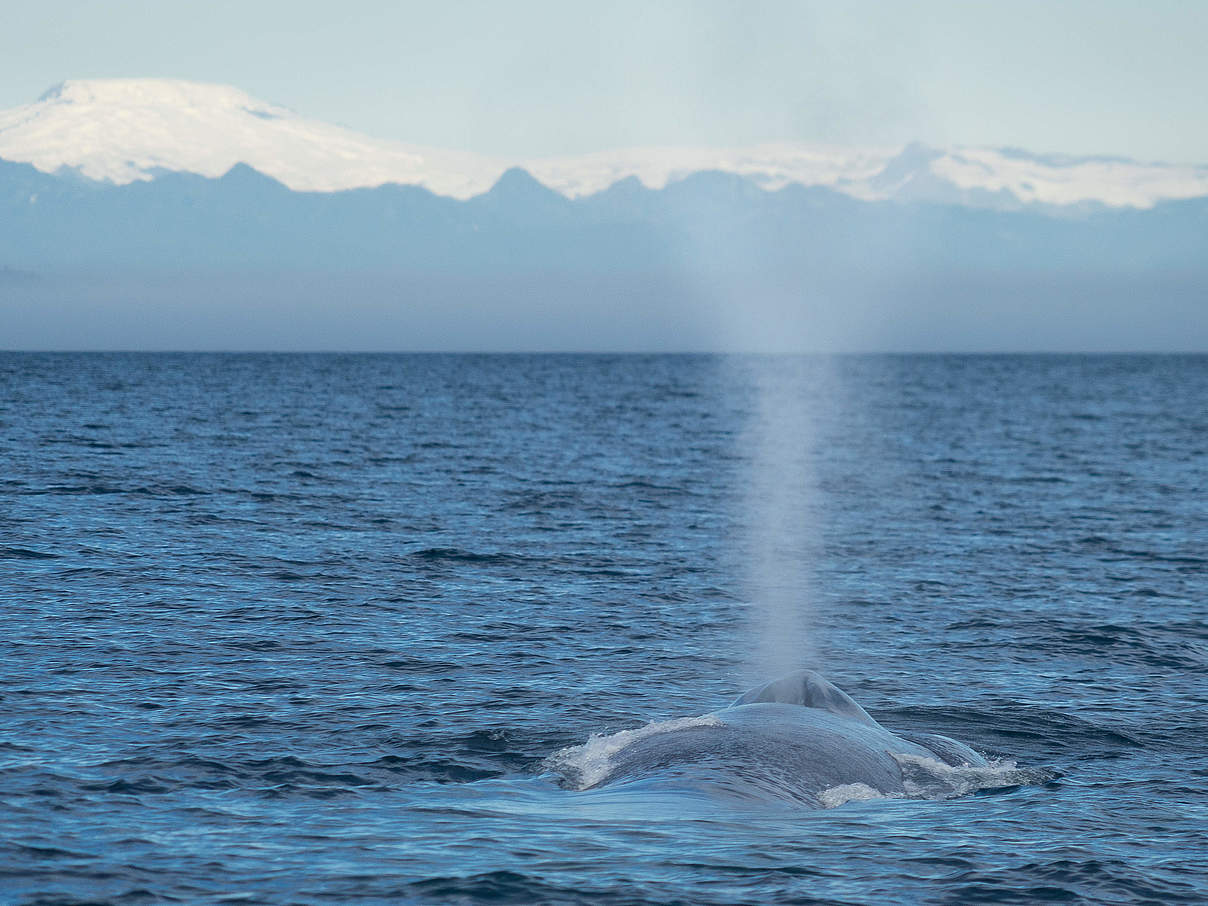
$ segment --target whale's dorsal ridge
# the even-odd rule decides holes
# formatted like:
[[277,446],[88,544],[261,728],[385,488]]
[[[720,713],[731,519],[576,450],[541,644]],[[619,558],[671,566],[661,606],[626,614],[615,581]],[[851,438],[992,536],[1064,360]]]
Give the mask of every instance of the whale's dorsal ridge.
[[798,705],[826,711],[849,718],[874,727],[880,727],[851,697],[813,670],[801,670],[750,690],[742,695],[733,703],[732,707],[760,703],[774,703]]

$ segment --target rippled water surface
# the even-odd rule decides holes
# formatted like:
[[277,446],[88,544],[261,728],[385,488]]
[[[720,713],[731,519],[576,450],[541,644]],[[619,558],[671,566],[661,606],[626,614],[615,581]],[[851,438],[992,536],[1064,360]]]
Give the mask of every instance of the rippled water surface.
[[[838,359],[562,356],[2,355],[0,374],[0,901],[18,903],[149,902],[732,902],[1207,901],[1208,891],[1208,359],[1201,357],[855,357]],[[808,635],[779,634],[890,729],[940,732],[1051,778],[949,799],[876,799],[825,809],[562,789],[544,759],[592,736],[720,709],[756,680],[785,599]]]

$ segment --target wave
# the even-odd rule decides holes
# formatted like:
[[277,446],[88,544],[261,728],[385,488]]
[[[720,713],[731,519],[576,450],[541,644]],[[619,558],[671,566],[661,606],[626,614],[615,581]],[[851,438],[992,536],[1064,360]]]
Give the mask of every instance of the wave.
[[58,559],[59,555],[51,553],[24,548],[12,547],[4,547],[0,549],[0,559],[16,559],[37,560]]
[[458,548],[431,547],[412,552],[410,556],[415,559],[425,561],[488,565],[527,565],[531,559],[522,555],[505,552],[487,553],[481,553]]
[[719,727],[725,725],[716,715],[711,714],[696,717],[680,718],[650,723],[643,727],[606,734],[592,734],[585,743],[560,750],[547,758],[542,765],[545,770],[559,774],[564,787],[576,790],[586,790],[604,781],[614,770],[613,756],[635,742],[660,734],[699,727]]

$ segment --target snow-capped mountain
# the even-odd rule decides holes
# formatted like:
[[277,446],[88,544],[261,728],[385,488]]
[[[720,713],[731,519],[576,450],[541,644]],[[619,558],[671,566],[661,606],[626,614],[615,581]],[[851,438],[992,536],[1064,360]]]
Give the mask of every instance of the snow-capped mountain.
[[333,191],[393,183],[422,186],[437,194],[462,199],[485,193],[510,166],[521,166],[542,183],[571,198],[592,195],[629,176],[656,190],[698,171],[719,171],[740,175],[771,191],[792,184],[827,187],[864,200],[925,201],[1004,210],[1032,205],[1060,207],[1075,205],[1146,208],[1166,200],[1208,196],[1208,166],[1145,163],[1119,158],[1036,155],[1013,149],[893,147],[856,148],[803,144],[779,144],[733,149],[643,148],[524,160],[510,160],[376,139],[297,115],[288,109],[260,101],[233,87],[160,79],[67,80],[47,92],[35,103],[0,112],[0,159],[30,163],[43,172],[74,171],[89,179],[120,184],[153,179],[163,172],[187,172],[214,178],[241,162],[297,191]]
[[330,191],[389,183],[418,184],[445,196],[467,197],[486,191],[504,167],[475,154],[439,151],[377,139],[299,116],[284,108],[262,102],[233,87],[160,79],[66,81],[50,89],[36,103],[0,112],[0,159],[30,163],[46,173],[69,168],[90,179],[121,184],[151,179],[163,171],[186,172],[216,178],[242,162],[298,191]]

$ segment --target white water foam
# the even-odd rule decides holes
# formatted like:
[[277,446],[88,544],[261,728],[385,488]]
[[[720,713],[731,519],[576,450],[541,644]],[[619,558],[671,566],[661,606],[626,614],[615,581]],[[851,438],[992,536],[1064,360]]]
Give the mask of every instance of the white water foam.
[[892,755],[901,767],[907,797],[918,799],[949,799],[968,795],[986,789],[996,789],[1040,783],[1052,778],[1053,774],[1049,771],[1037,768],[1019,768],[1014,760],[996,759],[983,766],[951,766],[932,758],[906,754]]
[[857,782],[849,784],[843,784],[823,790],[818,796],[819,802],[823,808],[833,808],[854,801],[865,801],[874,799],[895,798],[891,795],[883,793],[866,784]]
[[842,784],[823,791],[817,796],[821,805],[829,809],[854,801],[865,801],[875,799],[909,799],[944,800],[966,796],[984,790],[1038,784],[1053,778],[1052,772],[1042,769],[1019,768],[1015,761],[1006,759],[994,760],[983,766],[951,766],[935,759],[916,755],[890,753],[901,768],[904,782],[904,793],[884,793],[862,783]]
[[569,787],[578,790],[589,789],[606,779],[613,769],[612,757],[634,742],[658,734],[699,727],[713,727],[724,726],[724,722],[713,713],[697,717],[681,718],[647,724],[643,727],[606,734],[592,734],[584,744],[564,748],[548,757],[543,764],[544,768],[562,775]]

